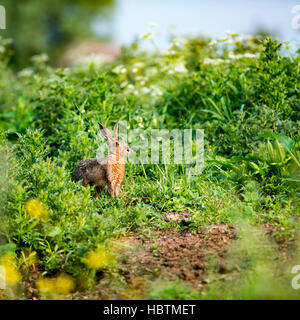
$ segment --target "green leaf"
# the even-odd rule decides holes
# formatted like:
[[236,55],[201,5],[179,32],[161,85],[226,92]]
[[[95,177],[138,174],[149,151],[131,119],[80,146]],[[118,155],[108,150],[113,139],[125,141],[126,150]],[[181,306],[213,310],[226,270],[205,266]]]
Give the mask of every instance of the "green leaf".
[[49,233],[47,235],[50,237],[54,237],[62,233],[62,229],[61,231],[60,227],[56,226],[54,227],[53,227]]

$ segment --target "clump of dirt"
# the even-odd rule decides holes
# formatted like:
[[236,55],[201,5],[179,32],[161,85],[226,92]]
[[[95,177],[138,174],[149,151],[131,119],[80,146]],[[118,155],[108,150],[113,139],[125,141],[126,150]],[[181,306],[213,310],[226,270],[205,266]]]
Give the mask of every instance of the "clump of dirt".
[[40,299],[40,295],[38,290],[36,286],[36,283],[40,275],[41,271],[41,266],[37,263],[33,263],[33,264],[27,267],[23,268],[23,279],[21,283],[22,289],[23,287],[23,292],[24,298],[34,300]]

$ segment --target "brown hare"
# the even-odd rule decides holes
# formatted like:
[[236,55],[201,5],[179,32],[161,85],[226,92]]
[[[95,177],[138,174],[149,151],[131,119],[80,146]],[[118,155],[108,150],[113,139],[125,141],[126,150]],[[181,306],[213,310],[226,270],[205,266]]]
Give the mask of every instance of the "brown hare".
[[118,139],[118,121],[114,127],[112,136],[110,131],[98,122],[101,133],[108,142],[109,150],[109,154],[105,157],[100,159],[94,158],[83,160],[80,162],[76,169],[75,176],[75,180],[78,181],[82,180],[82,185],[85,187],[95,185],[97,190],[96,198],[98,197],[103,188],[107,186],[111,195],[118,197],[120,193],[120,189],[125,175],[125,167],[126,157],[130,150],[126,142]]

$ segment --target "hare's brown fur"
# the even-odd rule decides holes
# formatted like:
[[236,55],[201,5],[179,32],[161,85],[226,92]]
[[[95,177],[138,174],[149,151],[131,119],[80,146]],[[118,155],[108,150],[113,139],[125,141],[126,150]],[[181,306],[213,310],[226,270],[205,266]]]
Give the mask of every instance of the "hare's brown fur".
[[119,196],[122,183],[125,176],[125,162],[127,154],[130,150],[126,142],[118,139],[118,123],[115,125],[113,135],[103,126],[99,122],[100,131],[107,140],[108,142],[110,153],[105,157],[101,159],[92,158],[81,161],[76,169],[75,176],[76,181],[82,180],[82,185],[85,187],[95,185],[99,194],[104,187],[108,186],[111,196]]

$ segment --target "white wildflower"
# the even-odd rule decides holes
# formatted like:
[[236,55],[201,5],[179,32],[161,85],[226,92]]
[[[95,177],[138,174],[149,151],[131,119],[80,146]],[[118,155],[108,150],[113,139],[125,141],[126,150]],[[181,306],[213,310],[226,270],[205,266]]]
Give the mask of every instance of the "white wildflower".
[[180,46],[180,45],[182,42],[182,40],[177,38],[175,38],[172,40],[172,44],[175,46]]
[[258,58],[259,56],[259,54],[258,53],[254,54],[250,53],[239,54],[235,54],[232,52],[230,52],[228,56],[230,59],[235,60],[245,58]]
[[18,77],[29,77],[33,75],[33,70],[29,68],[26,68],[24,69],[19,72],[18,72],[17,76],[18,74]]
[[117,66],[111,71],[117,74],[120,74],[122,70],[124,67],[123,65],[119,65]]
[[120,86],[121,88],[125,88],[128,84],[128,83],[129,82],[125,81],[121,83]]
[[251,58],[258,58],[259,57],[259,53],[251,54],[253,53],[246,53],[245,52],[244,57]]
[[225,60],[221,59],[214,59],[206,58],[203,63],[206,65],[217,65],[221,64],[225,62]]
[[182,63],[178,63],[180,64],[175,65],[174,70],[179,73],[183,73],[188,71],[187,70],[184,64]]
[[235,41],[231,39],[230,39],[225,42],[228,44],[233,44],[237,41]]
[[242,58],[242,55],[240,54],[235,54],[232,52],[231,51],[228,55],[228,57],[233,60],[234,60]]
[[167,49],[163,51],[162,54],[165,55],[175,55],[176,53],[176,51],[172,49]]
[[217,44],[217,41],[215,40],[213,40],[208,43],[209,46],[213,46]]
[[36,55],[31,58],[31,60],[35,63],[42,64],[40,63],[45,63],[49,60],[49,56],[47,54],[43,53],[43,54]]
[[150,89],[146,87],[142,87],[141,89],[142,93],[147,94],[151,92],[151,90]]
[[135,90],[135,89],[134,85],[130,84],[127,86],[127,89],[131,90]]
[[144,63],[140,62],[136,62],[136,64],[135,62],[133,66],[137,68],[143,68],[144,67]]
[[154,86],[151,86],[151,88],[153,91],[152,92],[152,96],[162,96],[163,93],[162,92],[160,89]]

